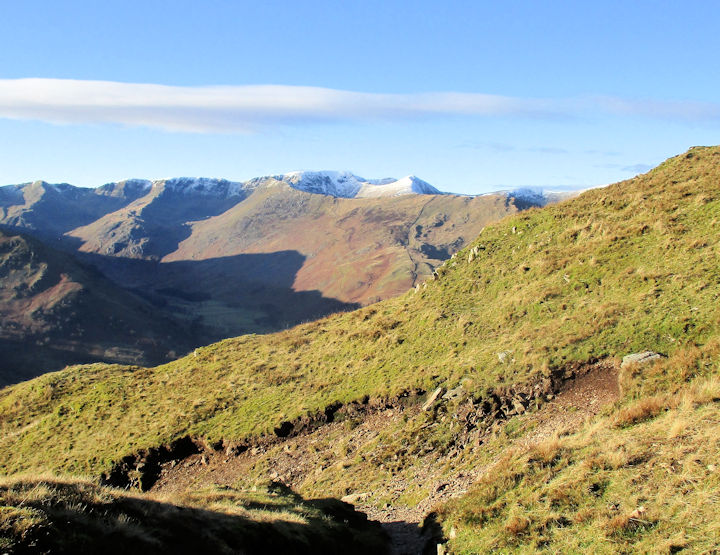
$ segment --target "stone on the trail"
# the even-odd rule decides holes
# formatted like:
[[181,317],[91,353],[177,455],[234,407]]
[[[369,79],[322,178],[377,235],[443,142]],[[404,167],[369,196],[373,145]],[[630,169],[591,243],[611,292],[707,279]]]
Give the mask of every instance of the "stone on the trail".
[[370,493],[366,492],[362,493],[349,494],[341,498],[341,502],[342,501],[346,503],[353,504],[357,502],[365,499],[370,496]]
[[638,353],[630,354],[623,357],[621,365],[621,368],[625,368],[627,366],[631,364],[645,364],[650,362],[656,360],[663,358],[663,356],[657,353],[650,351],[645,351]]
[[510,361],[509,358],[512,354],[512,350],[508,350],[497,353],[498,360],[500,363],[504,363]]
[[438,387],[430,396],[427,400],[422,406],[422,410],[425,411],[432,407],[432,406],[438,398],[443,392],[445,390],[441,387]]
[[442,397],[443,399],[448,400],[454,400],[462,396],[464,390],[462,384],[457,387],[447,391]]

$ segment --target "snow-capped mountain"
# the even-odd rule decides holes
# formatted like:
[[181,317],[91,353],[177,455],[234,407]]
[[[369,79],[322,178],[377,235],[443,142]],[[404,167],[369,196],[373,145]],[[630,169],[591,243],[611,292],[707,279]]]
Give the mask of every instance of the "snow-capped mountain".
[[574,197],[584,191],[580,189],[560,191],[561,190],[553,190],[540,187],[523,187],[510,190],[504,190],[491,192],[486,195],[492,195],[503,194],[514,201],[518,208],[523,209],[531,207],[540,207]]
[[367,179],[357,176],[349,172],[323,171],[299,171],[271,177],[277,180],[284,182],[296,189],[311,193],[327,195],[344,198],[373,198],[411,194],[444,194],[430,184],[412,175],[401,178]]
[[158,187],[163,186],[166,191],[170,191],[178,193],[225,198],[240,195],[248,188],[246,183],[230,181],[225,179],[211,178],[200,178],[180,177],[154,181],[152,187]]
[[154,188],[179,194],[209,196],[223,198],[243,195],[258,187],[271,185],[278,182],[284,183],[295,189],[314,194],[319,194],[341,198],[373,198],[388,197],[412,194],[445,194],[428,183],[412,175],[401,178],[366,179],[345,171],[297,171],[283,174],[258,177],[242,182],[213,178],[199,178],[185,177],[161,179],[152,181],[137,179],[132,179],[104,185],[96,190],[100,194],[110,195],[123,190],[140,190],[147,192]]

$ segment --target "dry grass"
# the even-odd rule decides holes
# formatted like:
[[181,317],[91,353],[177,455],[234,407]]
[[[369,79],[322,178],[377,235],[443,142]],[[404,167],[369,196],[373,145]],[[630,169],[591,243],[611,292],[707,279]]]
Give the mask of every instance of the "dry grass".
[[520,516],[514,515],[509,518],[504,527],[505,531],[512,536],[519,536],[528,530],[530,523],[530,519]]
[[237,553],[291,552],[296,553],[334,553],[338,543],[351,553],[385,552],[384,540],[378,526],[367,524],[363,517],[338,502],[304,500],[285,488],[272,485],[252,491],[240,491],[228,488],[221,491],[205,491],[179,497],[155,497],[106,488],[81,478],[25,477],[3,479],[0,486],[0,546],[12,552],[107,553]]
[[662,397],[651,397],[644,398],[618,411],[614,419],[614,424],[619,427],[629,426],[655,417],[663,411],[670,407],[668,405],[668,400]]
[[552,464],[558,457],[560,452],[561,446],[560,440],[556,437],[543,441],[532,446],[530,450],[530,460],[544,464]]
[[[450,548],[456,553],[474,553],[497,549],[532,551],[545,549],[555,552],[667,552],[683,547],[695,552],[710,551],[720,546],[720,467],[716,459],[720,448],[720,365],[716,361],[714,373],[679,386],[674,394],[638,399],[627,398],[620,407],[572,435],[543,442],[502,460],[477,482],[472,491],[442,508],[440,515],[446,529],[456,529]],[[711,346],[699,350],[696,362],[703,363],[714,359],[716,352]]]

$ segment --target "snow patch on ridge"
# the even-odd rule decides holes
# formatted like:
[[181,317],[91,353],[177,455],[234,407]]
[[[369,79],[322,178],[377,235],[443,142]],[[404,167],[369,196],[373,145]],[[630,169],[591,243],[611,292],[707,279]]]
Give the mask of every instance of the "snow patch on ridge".
[[397,180],[383,183],[368,183],[364,185],[356,198],[374,198],[388,196],[396,196],[410,194],[445,194],[440,191],[428,183],[412,175],[410,175]]
[[247,188],[244,182],[235,182],[224,179],[210,178],[202,178],[180,177],[157,180],[152,182],[152,187],[164,187],[164,190],[187,195],[197,195],[208,196],[218,198],[227,198],[240,195]]
[[541,187],[521,187],[515,189],[507,190],[503,190],[486,193],[479,196],[494,195],[504,195],[509,199],[514,200],[520,209],[533,206],[541,207],[574,197],[582,193],[585,189],[554,190]]
[[296,189],[310,193],[327,195],[344,198],[372,198],[396,196],[410,194],[444,194],[425,181],[411,175],[400,179],[388,178],[369,180],[355,175],[349,172],[325,171],[297,171],[272,177],[277,180],[284,182]]
[[297,171],[277,176],[273,176],[276,180],[284,182],[296,189],[310,193],[327,195],[344,198],[354,198],[360,190],[365,180],[349,172],[327,171]]

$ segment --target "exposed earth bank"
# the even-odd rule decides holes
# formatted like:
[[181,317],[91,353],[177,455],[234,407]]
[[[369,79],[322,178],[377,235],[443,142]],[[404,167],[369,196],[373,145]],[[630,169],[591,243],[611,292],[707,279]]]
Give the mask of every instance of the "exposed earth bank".
[[[265,478],[303,492],[315,476],[321,475],[338,433],[346,431],[347,420],[327,422],[293,436],[270,438],[235,455],[230,448],[223,451],[207,450],[162,463],[157,480],[149,490],[155,493],[175,494],[215,485],[236,485],[257,474],[258,467],[266,468]],[[342,499],[368,515],[370,519],[381,522],[392,539],[392,552],[398,554],[418,554],[442,541],[432,517],[434,507],[451,498],[464,494],[492,464],[468,468],[454,468],[454,455],[437,456],[429,453],[414,465],[414,475],[411,480],[399,473],[383,483],[382,490],[350,492]],[[570,433],[619,398],[618,369],[611,361],[601,361],[573,369],[567,378],[558,378],[540,409],[517,416],[523,418],[532,432],[510,440],[508,449],[523,450],[556,434]],[[357,446],[371,441],[381,433],[423,409],[420,403],[403,403],[402,398],[367,404],[361,421],[352,431],[351,442]],[[505,419],[495,421],[489,430],[477,427],[463,439],[462,449],[480,449],[489,436],[499,433],[513,415],[505,415]],[[429,493],[413,506],[400,501],[403,493],[420,485]],[[391,502],[377,503],[377,499],[389,499]]]

